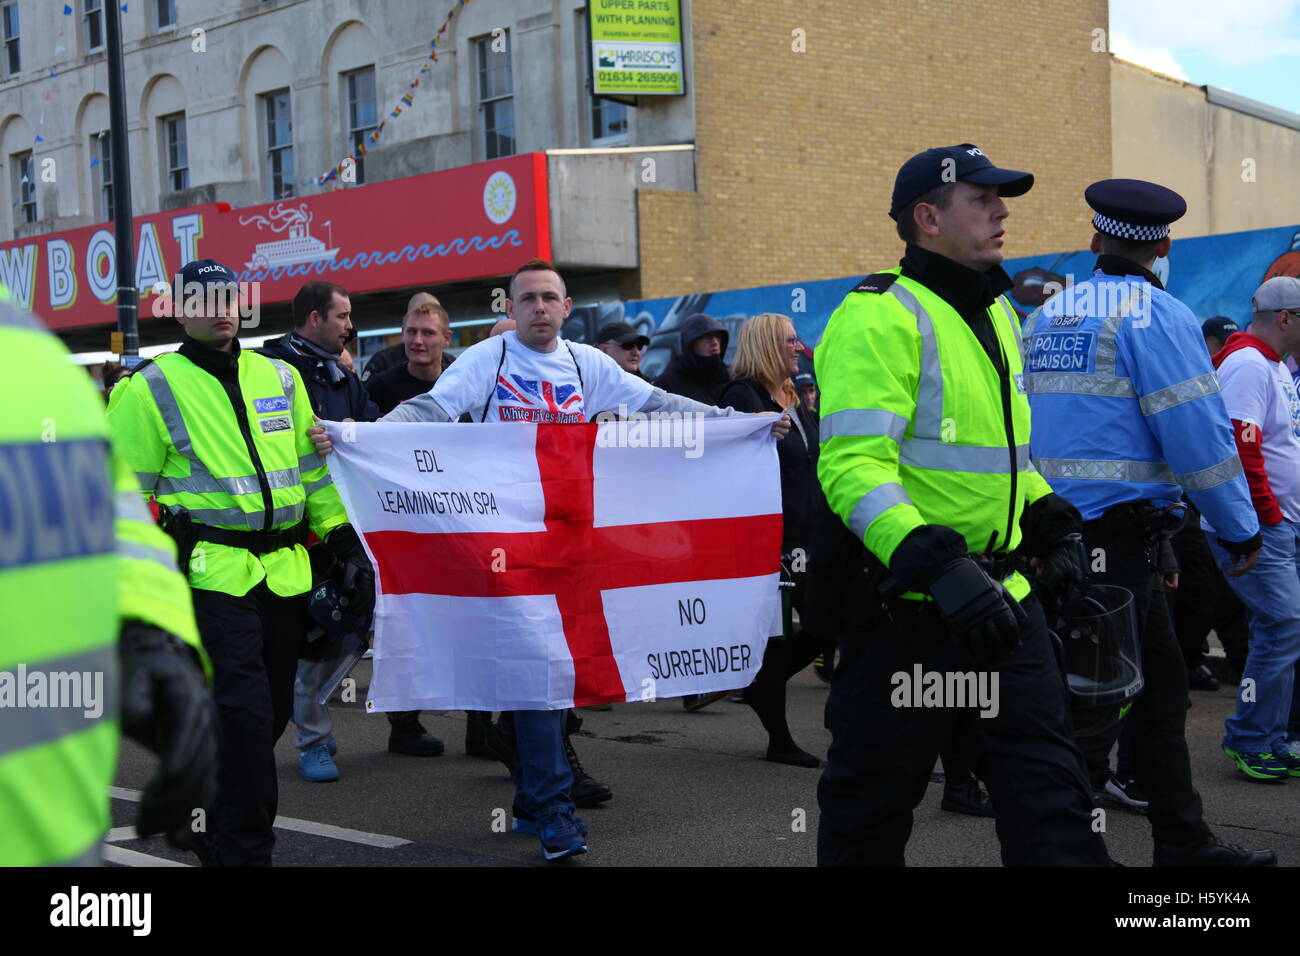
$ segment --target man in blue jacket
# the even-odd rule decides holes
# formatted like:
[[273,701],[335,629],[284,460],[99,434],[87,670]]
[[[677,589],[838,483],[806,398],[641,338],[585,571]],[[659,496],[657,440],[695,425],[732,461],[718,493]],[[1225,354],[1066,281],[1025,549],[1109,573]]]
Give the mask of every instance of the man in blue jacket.
[[[1156,547],[1181,523],[1183,491],[1216,527],[1221,545],[1234,557],[1230,574],[1242,574],[1255,564],[1260,545],[1259,527],[1234,442],[1231,425],[1193,313],[1165,290],[1151,267],[1170,250],[1169,226],[1187,211],[1184,199],[1162,186],[1135,180],[1107,180],[1088,187],[1084,197],[1095,213],[1091,251],[1100,255],[1093,275],[1066,288],[1025,321],[1025,387],[1033,411],[1031,454],[1036,470],[1083,516],[1083,539],[1094,581],[1131,590],[1137,614],[1145,689],[1126,717],[1138,783],[1148,795],[1156,866],[1268,866],[1277,862],[1272,851],[1250,851],[1218,841],[1204,822],[1200,798],[1194,788],[1184,731],[1188,694],[1187,676],[1155,565]],[[1110,733],[1079,741],[1097,785],[1120,725],[1115,722]]]

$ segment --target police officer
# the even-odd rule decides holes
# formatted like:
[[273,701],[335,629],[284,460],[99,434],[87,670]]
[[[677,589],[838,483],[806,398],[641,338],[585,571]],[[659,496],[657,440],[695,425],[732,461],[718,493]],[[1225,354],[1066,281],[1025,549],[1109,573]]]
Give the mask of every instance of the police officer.
[[[821,451],[818,473],[831,509],[851,532],[857,567],[874,570],[840,589],[851,596],[841,622],[840,652],[825,715],[833,740],[819,788],[821,815],[817,854],[821,865],[902,865],[914,808],[923,797],[937,754],[959,732],[970,735],[973,768],[992,796],[1006,865],[1107,865],[1105,845],[1090,826],[1092,805],[1079,752],[1069,737],[1067,700],[1039,602],[1009,556],[1028,530],[1034,557],[1072,563],[1066,537],[1078,520],[1028,464],[1029,408],[1020,390],[1021,360],[1017,318],[1003,294],[1012,285],[1000,264],[1008,197],[1029,191],[1032,174],[996,168],[977,146],[966,144],[924,151],[908,160],[896,176],[890,214],[907,246],[900,267],[870,276],[854,289],[832,316],[814,360],[821,393]],[[997,708],[924,694],[917,682],[997,686]]]
[[[0,866],[95,864],[100,860],[101,839],[109,824],[107,789],[113,781],[120,730],[163,757],[156,775],[144,792],[136,825],[141,836],[164,831],[178,843],[199,809],[208,806],[215,788],[216,754],[215,720],[187,586],[176,568],[175,548],[151,520],[129,468],[110,449],[102,399],[59,342],[32,317],[16,310],[0,285],[0,347],[13,366],[0,381],[0,400],[6,409],[0,449],[0,670],[15,679],[8,688],[25,699],[5,701],[0,741]],[[77,699],[35,699],[38,674],[47,695],[66,687]]]
[[[1145,689],[1126,717],[1138,784],[1148,797],[1157,866],[1261,866],[1275,863],[1272,851],[1251,852],[1219,841],[1204,823],[1200,798],[1193,787],[1184,728],[1188,697],[1187,673],[1171,624],[1156,561],[1158,544],[1179,525],[1183,490],[1218,530],[1219,540],[1235,558],[1234,576],[1254,566],[1260,545],[1258,523],[1234,443],[1232,429],[1193,312],[1166,291],[1151,267],[1170,250],[1169,226],[1186,212],[1186,201],[1169,189],[1144,181],[1117,179],[1092,184],[1084,197],[1095,213],[1091,251],[1099,255],[1093,276],[1067,287],[1026,320],[1026,383],[1033,412],[1032,458],[1041,475],[1082,513],[1084,541],[1097,582],[1131,590],[1138,618]],[[1119,727],[1111,735],[1082,741],[1091,771],[1103,764]]]
[[300,375],[287,363],[241,349],[237,337],[240,315],[234,273],[211,259],[188,263],[181,271],[185,302],[173,302],[173,313],[186,330],[179,350],[140,367],[112,396],[108,415],[116,440],[145,491],[153,493],[179,546],[182,567],[187,569],[201,639],[213,662],[221,736],[218,792],[199,856],[206,865],[270,865],[277,798],[274,746],[290,715],[294,674],[306,621],[306,594],[312,579],[304,542],[308,524],[340,562],[353,564],[359,577],[371,577],[368,592],[373,599],[373,573],[325,467],[307,435],[313,418]]

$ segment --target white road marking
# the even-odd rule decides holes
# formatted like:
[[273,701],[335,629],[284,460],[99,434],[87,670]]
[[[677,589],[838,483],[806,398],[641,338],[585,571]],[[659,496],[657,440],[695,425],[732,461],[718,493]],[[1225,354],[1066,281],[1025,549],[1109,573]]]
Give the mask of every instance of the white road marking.
[[[337,840],[388,849],[408,845],[412,842],[403,838],[357,830],[313,821],[277,816],[273,824],[276,828],[309,834]],[[141,791],[110,786],[109,793],[111,797],[132,802],[140,802]],[[134,827],[122,827],[110,831],[110,842],[134,838]],[[120,831],[129,835],[112,837]]]
[[190,868],[189,864],[158,857],[121,847],[109,845],[103,845],[102,852],[104,861],[134,867],[183,867]]

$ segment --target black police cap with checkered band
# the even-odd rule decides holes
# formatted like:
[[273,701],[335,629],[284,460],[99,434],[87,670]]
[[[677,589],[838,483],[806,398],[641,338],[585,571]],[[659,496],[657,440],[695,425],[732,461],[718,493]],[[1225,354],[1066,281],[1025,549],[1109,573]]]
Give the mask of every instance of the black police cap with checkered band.
[[1084,199],[1095,212],[1093,227],[1102,234],[1122,239],[1137,241],[1157,241],[1169,236],[1169,225],[1186,214],[1186,201],[1174,191],[1154,183],[1130,179],[1110,179],[1094,183],[1085,190]]

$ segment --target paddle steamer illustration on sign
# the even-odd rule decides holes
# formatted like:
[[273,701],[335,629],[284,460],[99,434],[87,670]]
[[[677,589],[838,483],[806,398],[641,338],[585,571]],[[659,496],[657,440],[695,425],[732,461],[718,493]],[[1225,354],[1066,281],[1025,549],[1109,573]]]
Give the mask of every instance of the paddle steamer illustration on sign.
[[[333,260],[338,252],[338,248],[327,248],[327,244],[312,235],[309,228],[314,216],[305,202],[295,208],[284,203],[278,203],[270,207],[265,216],[258,214],[240,220],[241,225],[256,224],[258,229],[268,228],[274,233],[288,232],[288,238],[258,243],[255,247],[251,259],[244,264],[249,270]],[[327,220],[325,224],[332,245],[332,223]]]

